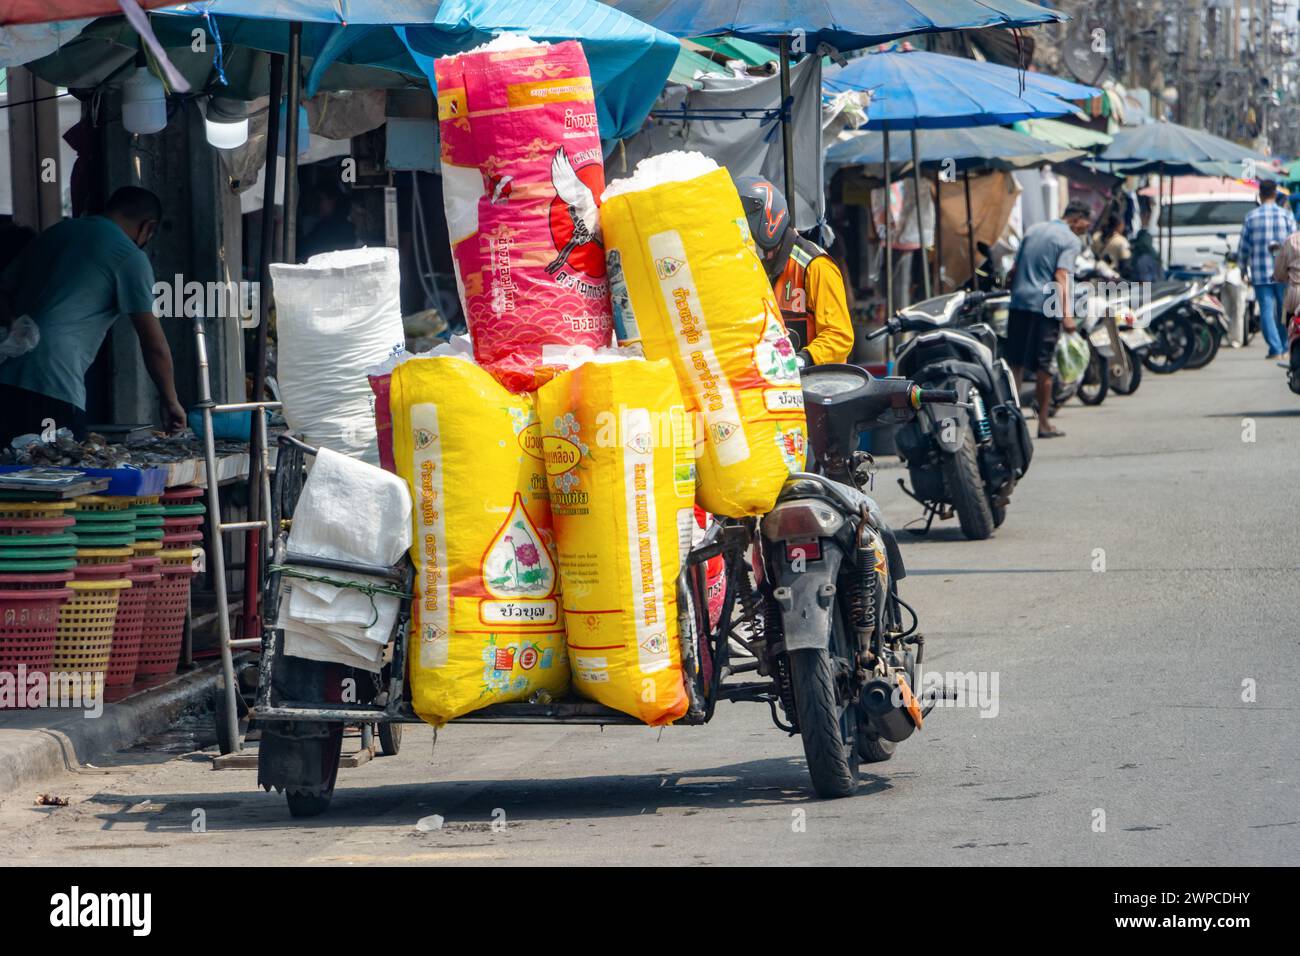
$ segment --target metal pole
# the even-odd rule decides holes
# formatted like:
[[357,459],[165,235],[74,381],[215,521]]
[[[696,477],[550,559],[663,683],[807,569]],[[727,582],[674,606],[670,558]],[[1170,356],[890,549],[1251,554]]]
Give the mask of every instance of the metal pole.
[[283,258],[287,263],[296,263],[297,200],[298,196],[298,117],[301,87],[301,45],[302,23],[293,21],[290,25],[288,63],[288,97],[286,113],[286,133],[284,201],[284,225]]
[[942,270],[942,236],[943,232],[941,226],[941,186],[940,171],[936,168],[934,184],[935,188],[934,207],[935,249],[934,284],[934,294],[943,295]]
[[970,287],[973,291],[976,287],[975,239],[973,232],[972,209],[969,176],[969,170],[963,170],[963,176],[965,200],[967,241],[970,267]]
[[891,212],[892,206],[890,188],[890,144],[888,127],[882,129],[883,137],[884,184],[884,200],[883,204],[884,222],[885,299],[887,320],[893,316],[893,279],[892,272],[893,264],[891,228]]
[[792,105],[791,100],[790,51],[790,37],[780,37],[778,50],[780,83],[783,161],[784,190],[793,224],[795,216],[795,191],[793,133],[791,122]]
[[198,382],[199,398],[198,407],[202,409],[204,431],[205,461],[205,476],[210,526],[213,530],[210,543],[212,558],[209,568],[215,594],[218,617],[219,641],[223,674],[227,732],[235,753],[242,749],[238,726],[237,693],[236,681],[233,667],[228,598],[226,587],[224,545],[221,528],[221,516],[217,474],[214,465],[216,457],[212,416],[213,400],[211,395],[208,360],[203,316],[195,315],[194,322],[197,358],[199,369]]
[[911,144],[915,197],[916,218],[918,233],[919,254],[922,260],[922,272],[924,294],[926,299],[930,298],[932,294],[931,290],[930,271],[925,266],[925,250],[922,207],[922,181],[920,167],[920,154],[917,131],[915,127],[911,131]]
[[[280,128],[279,114],[284,73],[284,55],[271,54],[266,151],[259,262],[259,320],[253,364],[252,401],[260,401],[264,393],[267,367],[269,317],[271,308],[270,264],[274,254],[274,218],[277,171],[276,155]],[[258,630],[263,540],[259,530],[250,530],[246,535],[244,583],[243,637],[253,637]],[[263,490],[265,474],[259,474],[259,469],[265,469],[267,460],[264,415],[261,427],[252,428],[250,438],[250,467],[247,486],[249,521],[258,521],[262,510]],[[269,546],[275,537],[273,528],[264,543]]]

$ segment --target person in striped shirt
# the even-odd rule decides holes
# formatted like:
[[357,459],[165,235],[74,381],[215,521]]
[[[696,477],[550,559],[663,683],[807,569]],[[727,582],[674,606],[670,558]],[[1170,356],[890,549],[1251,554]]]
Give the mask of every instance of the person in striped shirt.
[[1280,358],[1285,351],[1285,318],[1283,304],[1286,286],[1274,280],[1274,252],[1297,228],[1294,218],[1289,210],[1277,203],[1277,183],[1263,179],[1259,185],[1260,204],[1246,216],[1240,236],[1238,256],[1254,289],[1261,327],[1268,349],[1267,359]]

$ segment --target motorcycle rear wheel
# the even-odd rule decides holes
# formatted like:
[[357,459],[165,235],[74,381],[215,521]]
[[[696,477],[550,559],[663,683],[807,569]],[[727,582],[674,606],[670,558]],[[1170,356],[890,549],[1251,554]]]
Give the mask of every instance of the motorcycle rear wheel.
[[819,797],[830,799],[852,796],[858,787],[858,745],[852,734],[845,740],[844,726],[856,727],[856,716],[850,712],[850,705],[839,703],[830,654],[826,649],[806,649],[789,653],[789,662],[798,722],[809,772],[815,791]]
[[962,446],[956,453],[943,456],[943,467],[945,482],[952,496],[952,502],[958,516],[962,532],[968,539],[983,540],[991,536],[995,528],[994,518],[979,467],[976,445],[972,434],[968,428],[965,432]]

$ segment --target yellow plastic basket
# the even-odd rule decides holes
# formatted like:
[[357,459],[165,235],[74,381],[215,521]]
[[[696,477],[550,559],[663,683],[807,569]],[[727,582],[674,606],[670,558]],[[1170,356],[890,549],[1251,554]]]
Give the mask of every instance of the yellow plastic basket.
[[133,585],[129,579],[70,581],[66,586],[74,591],[73,596],[60,607],[56,644],[51,667],[52,671],[75,672],[81,674],[83,692],[98,696],[103,685],[110,656],[120,593]]
[[180,567],[191,568],[196,552],[201,549],[193,548],[160,549],[155,555],[161,558],[163,569]]
[[77,548],[76,557],[79,563],[86,564],[110,564],[119,562],[132,556],[134,550],[130,547],[121,547],[117,548]]
[[50,501],[46,502],[0,502],[0,518],[42,520],[64,518],[68,510],[76,507],[76,501]]
[[115,511],[123,511],[131,506],[133,499],[129,497],[115,496],[87,495],[74,499],[77,510],[106,512]]
[[151,541],[145,540],[143,541],[136,541],[132,546],[133,556],[157,556],[164,546],[161,540],[155,540]]

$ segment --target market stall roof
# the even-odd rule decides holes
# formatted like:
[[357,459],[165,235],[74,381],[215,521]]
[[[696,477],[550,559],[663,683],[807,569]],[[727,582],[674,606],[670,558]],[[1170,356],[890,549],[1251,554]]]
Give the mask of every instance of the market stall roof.
[[1257,178],[1250,173],[1265,173],[1274,166],[1273,158],[1204,131],[1161,120],[1156,122],[1122,129],[1115,134],[1113,142],[1099,154],[1096,161],[1104,169],[1118,174],[1163,173],[1169,175],[1224,175]]
[[[995,126],[920,130],[917,137],[922,167],[940,167],[948,160],[952,160],[956,170],[977,169],[1014,169],[1067,161],[1083,155],[1082,151],[1059,147],[1018,132]],[[883,175],[883,133],[871,131],[851,133],[826,151],[826,165],[830,170],[859,165],[868,176]],[[900,137],[896,145],[891,142],[890,163],[892,176],[912,161],[911,143],[909,137]]]
[[[960,126],[999,125],[1030,118],[1066,115],[1077,111],[1073,105],[1054,95],[1039,91],[1028,79],[1035,74],[964,58],[915,50],[870,54],[856,58],[843,67],[834,67],[824,73],[823,87],[830,92],[861,91],[872,93],[867,128],[897,130],[950,128]],[[1082,90],[1094,89],[1067,84]]]
[[[0,26],[42,23],[101,17],[121,13],[121,7],[118,0],[9,0],[0,10]],[[144,10],[166,6],[175,0],[135,0],[136,4]]]
[[810,54],[822,43],[841,51],[862,48],[909,35],[972,28],[1028,25],[1067,20],[1065,13],[1022,0],[605,0],[609,5],[681,38],[733,35],[775,47],[783,38],[799,37]]
[[698,37],[683,40],[683,45],[709,51],[722,57],[727,61],[738,60],[750,66],[759,66],[776,61],[777,55],[774,51],[757,43],[737,37]]
[[622,138],[639,129],[681,51],[677,39],[594,0],[197,0],[168,8],[153,19],[156,25],[169,18],[201,18],[212,40],[273,52],[288,51],[288,22],[303,22],[302,45],[304,58],[313,60],[305,91],[309,96],[319,87],[329,66],[339,62],[422,76],[433,86],[435,58],[477,47],[501,32],[524,33],[538,41],[580,40],[590,63],[602,138]]
[[1114,138],[1109,134],[1057,120],[1043,118],[1018,121],[1013,125],[1013,129],[1049,143],[1065,148],[1085,150],[1096,149],[1110,144]]

